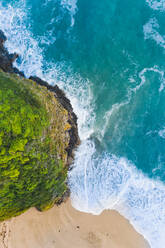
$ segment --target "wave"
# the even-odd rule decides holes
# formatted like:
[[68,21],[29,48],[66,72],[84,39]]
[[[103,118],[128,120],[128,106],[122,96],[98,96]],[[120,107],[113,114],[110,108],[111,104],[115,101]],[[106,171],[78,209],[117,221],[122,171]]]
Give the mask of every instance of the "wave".
[[66,10],[69,10],[71,14],[71,26],[72,28],[75,22],[74,17],[75,13],[76,15],[77,7],[77,0],[61,0],[61,5],[66,8],[68,9]]
[[[97,214],[101,213],[105,209],[115,209],[130,220],[130,221],[139,232],[143,234],[153,248],[163,248],[165,240],[163,230],[165,230],[165,188],[163,184],[150,180],[137,170],[133,164],[125,158],[120,158],[112,154],[103,152],[99,154],[96,149],[94,141],[88,139],[94,131],[95,118],[92,92],[90,89],[90,82],[81,78],[80,75],[73,73],[70,65],[64,63],[59,65],[52,63],[47,64],[44,60],[42,54],[43,52],[38,43],[33,37],[28,23],[28,15],[25,11],[26,7],[24,1],[18,1],[16,4],[5,7],[0,3],[0,28],[7,34],[8,40],[6,45],[10,52],[16,52],[20,54],[20,58],[16,63],[17,67],[24,72],[27,77],[34,74],[49,82],[51,84],[57,83],[60,87],[64,89],[71,101],[78,118],[79,131],[82,142],[76,153],[74,166],[69,175],[69,183],[71,190],[71,197],[73,206],[81,211]],[[150,68],[142,71],[139,75],[141,79],[140,84],[130,92],[129,96],[135,92],[143,86],[145,81],[144,74]],[[105,128],[106,129],[112,114],[111,112],[117,111],[120,106],[115,105],[112,111],[109,113]],[[70,3],[70,1],[60,1],[64,5]],[[76,10],[76,5],[72,5],[74,14]],[[152,68],[157,72],[158,68]],[[163,79],[165,75],[160,73]]]
[[69,183],[71,190],[71,197],[73,206],[79,210],[82,211],[94,214],[99,214],[106,209],[114,209],[120,212],[124,216],[128,218],[138,232],[142,234],[153,248],[163,248],[165,240],[164,232],[165,228],[165,186],[146,177],[139,171],[136,168],[132,163],[125,158],[119,158],[112,154],[104,153],[98,155],[93,141],[88,140],[83,142],[77,151],[73,170],[69,174]]
[[165,127],[162,128],[164,129],[159,130],[158,134],[159,134],[160,137],[164,139],[165,137]]
[[165,48],[165,36],[162,35],[158,32],[159,26],[158,22],[156,18],[152,18],[143,26],[144,38],[146,39],[150,39],[154,40],[157,44],[158,45],[162,47],[163,48]]
[[165,1],[163,0],[146,0],[146,1],[151,8],[155,10],[164,11],[165,11]]
[[[23,71],[26,77],[33,75],[35,75],[47,81],[52,85],[57,84],[63,89],[64,89],[69,99],[70,99],[75,112],[78,117],[78,122],[80,137],[82,140],[88,138],[93,132],[93,127],[95,119],[93,108],[92,99],[93,99],[89,81],[82,78],[77,74],[72,72],[70,65],[65,65],[64,63],[59,65],[52,63],[47,64],[44,60],[42,55],[43,51],[39,46],[38,41],[35,40],[30,30],[28,19],[28,14],[29,13],[25,12],[26,6],[24,1],[20,0],[14,5],[7,5],[7,7],[3,6],[0,2],[0,27],[7,35],[8,40],[5,44],[10,53],[17,52],[20,56],[19,60],[15,61],[15,66],[21,71]],[[69,1],[65,1],[65,5],[66,3]]]
[[[111,118],[112,118],[117,115],[117,111],[119,113],[120,110],[126,105],[130,104],[131,101],[134,96],[136,96],[137,91],[139,91],[143,86],[146,82],[146,78],[145,74],[148,72],[153,72],[158,74],[159,76],[160,87],[159,88],[159,93],[160,93],[164,90],[165,84],[165,74],[163,70],[159,70],[161,69],[157,66],[156,66],[149,68],[145,68],[141,70],[138,74],[139,82],[140,83],[136,84],[135,83],[135,81],[131,82],[131,87],[128,88],[128,91],[126,95],[126,100],[123,101],[119,103],[114,103],[110,109],[111,110],[106,111],[103,117],[104,124],[102,124],[102,128],[99,128],[99,130],[97,130],[98,135],[98,139],[101,141],[103,139],[106,132],[110,125]],[[134,83],[136,85],[132,87],[132,83]]]
[[90,86],[91,84],[89,80],[85,79],[82,78],[78,73],[74,73],[72,70],[71,66],[68,64],[60,64],[60,66],[56,66],[54,63],[50,64],[49,62],[49,67],[41,77],[48,81],[49,83],[53,85],[56,83],[60,88],[64,90],[68,98],[70,99],[75,112],[78,118],[78,123],[79,135],[81,140],[84,140],[88,138],[93,134],[94,130],[95,117],[93,100],[93,95]]
[[[39,76],[42,72],[41,68],[42,68],[43,61],[42,56],[42,51],[39,47],[37,41],[36,41],[28,30],[29,29],[28,24],[28,20],[27,13],[23,10],[27,8],[24,1],[19,1],[15,6],[9,5],[5,8],[0,2],[0,26],[3,31],[7,34],[7,38],[8,38],[5,44],[10,53],[17,52],[20,56],[19,61],[15,62],[15,65],[21,70],[19,71],[24,71],[24,72],[27,77],[31,75],[37,75]],[[34,54],[34,51],[38,51],[37,53],[35,52]]]
[[160,78],[159,79],[160,83],[159,92],[163,91],[165,86],[165,74],[164,76],[165,72],[163,70],[159,70],[161,69],[157,66],[156,66],[149,68],[145,68],[139,73],[139,77],[141,80],[141,81],[140,85],[136,86],[134,90],[135,91],[139,89],[146,81],[145,74],[147,72],[154,72],[158,74],[159,74]]

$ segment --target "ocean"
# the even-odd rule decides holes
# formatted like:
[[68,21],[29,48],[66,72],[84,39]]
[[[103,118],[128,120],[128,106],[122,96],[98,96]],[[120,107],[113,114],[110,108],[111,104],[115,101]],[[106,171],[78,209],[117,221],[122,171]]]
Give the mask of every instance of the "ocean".
[[165,105],[165,0],[58,0],[0,0],[0,29],[4,31],[8,38],[6,46],[10,52],[16,52],[21,55],[14,64],[28,76],[37,75],[52,85],[57,84],[64,90],[69,98],[78,117],[79,134],[82,142],[76,152],[73,167],[68,176],[68,181],[70,186],[72,205],[78,210],[99,215],[104,209],[115,209],[128,219],[135,229],[144,236],[152,248],[164,248],[165,238]]

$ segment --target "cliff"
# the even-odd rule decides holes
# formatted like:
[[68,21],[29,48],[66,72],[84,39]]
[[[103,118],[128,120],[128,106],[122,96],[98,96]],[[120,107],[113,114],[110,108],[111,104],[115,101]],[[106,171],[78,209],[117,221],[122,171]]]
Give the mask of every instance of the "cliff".
[[0,221],[17,215],[23,212],[30,207],[35,207],[40,210],[45,210],[56,204],[60,203],[67,196],[69,191],[67,187],[67,173],[69,166],[72,162],[74,157],[74,150],[79,143],[77,124],[77,118],[73,111],[70,101],[66,98],[65,93],[56,86],[51,86],[46,82],[37,77],[31,77],[27,80],[23,73],[13,66],[13,61],[19,56],[16,54],[9,54],[4,45],[6,37],[2,31],[0,31]]

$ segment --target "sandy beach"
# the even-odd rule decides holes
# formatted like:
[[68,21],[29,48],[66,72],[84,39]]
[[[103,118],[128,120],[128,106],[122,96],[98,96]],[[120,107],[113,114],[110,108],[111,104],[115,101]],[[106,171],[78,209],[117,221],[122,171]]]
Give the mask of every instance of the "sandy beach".
[[11,220],[0,223],[0,248],[69,248],[93,248],[145,248],[149,247],[146,242],[140,234],[138,234],[125,218],[115,211],[104,211],[101,215],[97,216],[80,212],[74,209],[71,205],[70,200],[60,206],[59,207],[55,206],[51,209],[45,212],[40,212],[33,208],[20,216],[11,219]]

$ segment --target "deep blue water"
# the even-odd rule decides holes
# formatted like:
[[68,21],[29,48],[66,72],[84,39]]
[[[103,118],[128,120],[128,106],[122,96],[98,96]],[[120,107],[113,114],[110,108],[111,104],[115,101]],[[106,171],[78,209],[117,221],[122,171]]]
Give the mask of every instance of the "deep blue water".
[[82,143],[76,154],[74,168],[69,175],[69,181],[73,206],[82,211],[98,214],[105,209],[117,209],[122,214],[127,217],[138,231],[143,234],[153,248],[163,248],[165,241],[164,233],[165,229],[165,29],[165,0],[82,0],[1,0],[0,7],[0,27],[8,37],[7,48],[11,51],[16,51],[21,55],[16,64],[28,76],[32,74],[40,76],[51,84],[57,83],[66,93],[71,100],[75,111],[78,117],[79,131]]

